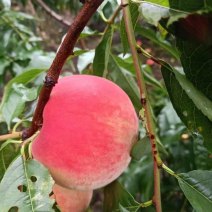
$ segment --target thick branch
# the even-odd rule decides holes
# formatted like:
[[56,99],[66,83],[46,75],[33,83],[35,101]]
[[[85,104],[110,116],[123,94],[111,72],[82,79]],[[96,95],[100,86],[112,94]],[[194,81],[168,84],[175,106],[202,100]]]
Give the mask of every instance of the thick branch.
[[32,123],[29,129],[25,130],[23,133],[23,139],[30,137],[42,126],[43,120],[42,116],[44,108],[49,99],[52,89],[57,82],[58,79],[63,66],[66,60],[69,56],[74,54],[73,52],[74,46],[80,34],[94,13],[104,0],[86,0],[86,1],[82,9],[72,24],[54,60],[48,72],[45,80],[44,85],[40,93],[36,110],[35,111]]

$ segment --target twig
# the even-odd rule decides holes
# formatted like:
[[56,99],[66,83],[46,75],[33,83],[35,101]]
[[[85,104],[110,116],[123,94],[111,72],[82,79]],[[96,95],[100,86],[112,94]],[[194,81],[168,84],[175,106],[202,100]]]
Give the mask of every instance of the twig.
[[41,5],[43,9],[55,19],[60,22],[66,26],[70,27],[71,26],[71,22],[68,22],[70,21],[64,19],[63,17],[56,13],[52,10],[41,0],[33,0],[36,2],[40,5]]
[[[35,1],[40,5],[41,5],[44,10],[56,20],[63,24],[64,26],[69,27],[71,26],[71,22],[70,22],[67,20],[66,20],[61,16],[52,10],[41,0],[33,0]],[[82,48],[83,49],[87,49],[87,47],[84,41],[84,39],[80,39],[79,41]]]
[[3,141],[5,141],[9,139],[21,139],[22,137],[22,132],[12,132],[11,134],[1,135],[0,136],[0,142]]
[[113,24],[115,20],[115,19],[118,15],[119,13],[122,9],[122,5],[119,5],[119,6],[115,11],[113,14],[113,16],[109,19],[107,21],[107,26],[104,31],[105,34],[110,27],[112,23]]
[[32,122],[32,123],[29,129],[24,130],[23,135],[23,139],[29,138],[31,136],[42,126],[43,120],[43,116],[42,118],[44,108],[50,97],[50,96],[52,89],[55,85],[56,84],[63,66],[66,60],[69,56],[74,54],[73,50],[76,42],[82,31],[94,13],[104,0],[86,0],[84,5],[82,9],[72,24],[54,60],[48,72],[44,82],[44,85],[40,93],[37,106],[34,115]]
[[133,31],[134,32],[132,24],[130,11],[129,4],[129,0],[122,0],[122,2],[124,17],[125,26],[128,38],[129,43],[131,50],[135,68],[138,82],[139,90],[140,88],[141,103],[143,106],[147,122],[147,127],[148,131],[151,141],[153,159],[154,173],[154,193],[153,202],[155,203],[157,212],[162,212],[161,203],[160,182],[160,173],[159,168],[163,167],[162,166],[162,162],[158,153],[156,138],[156,134],[154,124],[153,118],[152,117],[150,104],[147,97],[147,93],[144,79],[139,58],[138,55],[136,47],[136,42]]

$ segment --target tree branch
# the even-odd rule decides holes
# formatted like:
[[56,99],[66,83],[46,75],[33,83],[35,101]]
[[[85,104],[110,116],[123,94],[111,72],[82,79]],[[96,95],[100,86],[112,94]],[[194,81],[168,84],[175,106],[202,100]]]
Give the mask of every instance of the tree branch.
[[41,0],[33,0],[36,2],[41,6],[42,6],[43,9],[50,15],[55,19],[60,22],[66,26],[70,27],[71,26],[71,22],[68,22],[70,21],[64,19],[63,17],[56,13],[52,10]]
[[0,142],[5,141],[9,139],[21,139],[22,135],[22,132],[13,132],[13,133],[5,135],[0,135]]
[[69,56],[74,54],[73,50],[76,42],[82,31],[94,13],[104,0],[86,0],[84,5],[82,9],[70,27],[70,28],[52,64],[50,68],[47,73],[44,84],[39,97],[38,102],[31,125],[29,129],[24,130],[22,137],[25,139],[30,137],[42,126],[43,120],[43,116],[42,118],[44,108],[50,97],[50,96],[52,89],[55,85],[56,84],[63,66],[66,60]]

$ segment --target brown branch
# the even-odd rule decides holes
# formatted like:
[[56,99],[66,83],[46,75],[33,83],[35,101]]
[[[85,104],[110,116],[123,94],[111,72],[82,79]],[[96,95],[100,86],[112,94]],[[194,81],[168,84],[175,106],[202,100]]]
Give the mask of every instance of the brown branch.
[[39,97],[38,102],[31,125],[29,129],[24,130],[23,135],[23,139],[29,138],[30,137],[41,127],[43,122],[43,118],[42,116],[44,108],[50,97],[50,96],[52,89],[55,85],[56,84],[63,66],[66,60],[69,56],[74,54],[73,51],[76,42],[82,31],[94,13],[104,0],[86,0],[84,5],[82,9],[70,27],[70,28],[52,64],[46,76],[43,88],[42,89]]
[[43,9],[55,19],[60,22],[66,26],[70,27],[71,26],[71,22],[68,22],[70,21],[64,19],[63,17],[56,13],[52,10],[41,0],[33,0],[35,1],[41,6],[42,6]]
[[[64,19],[63,17],[56,13],[52,10],[41,0],[34,0],[40,5],[41,5],[44,10],[56,20],[64,25],[64,26],[69,27],[71,26],[71,22],[68,22],[70,21]],[[80,39],[79,41],[82,48],[83,49],[87,49],[87,47],[84,41],[84,39]]]

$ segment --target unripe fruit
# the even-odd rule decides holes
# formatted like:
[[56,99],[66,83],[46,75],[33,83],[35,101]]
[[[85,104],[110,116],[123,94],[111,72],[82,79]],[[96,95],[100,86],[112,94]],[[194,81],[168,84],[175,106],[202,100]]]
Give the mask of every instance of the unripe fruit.
[[52,199],[56,199],[56,201],[58,205],[62,212],[85,212],[89,205],[92,197],[93,191],[91,190],[84,190],[86,191],[79,190],[74,190],[65,188],[55,184],[53,187],[54,196],[53,194],[50,198]]
[[84,75],[75,75],[59,79],[58,83],[53,89],[50,99],[45,107],[43,115],[44,121],[43,126],[39,135],[32,144],[32,151],[34,158],[47,167],[57,184],[69,188],[80,190],[91,190],[102,187],[110,183],[120,175],[128,165],[130,161],[130,150],[137,140],[138,130],[138,120],[133,106],[129,98],[123,90],[115,84],[108,80],[99,77]]

